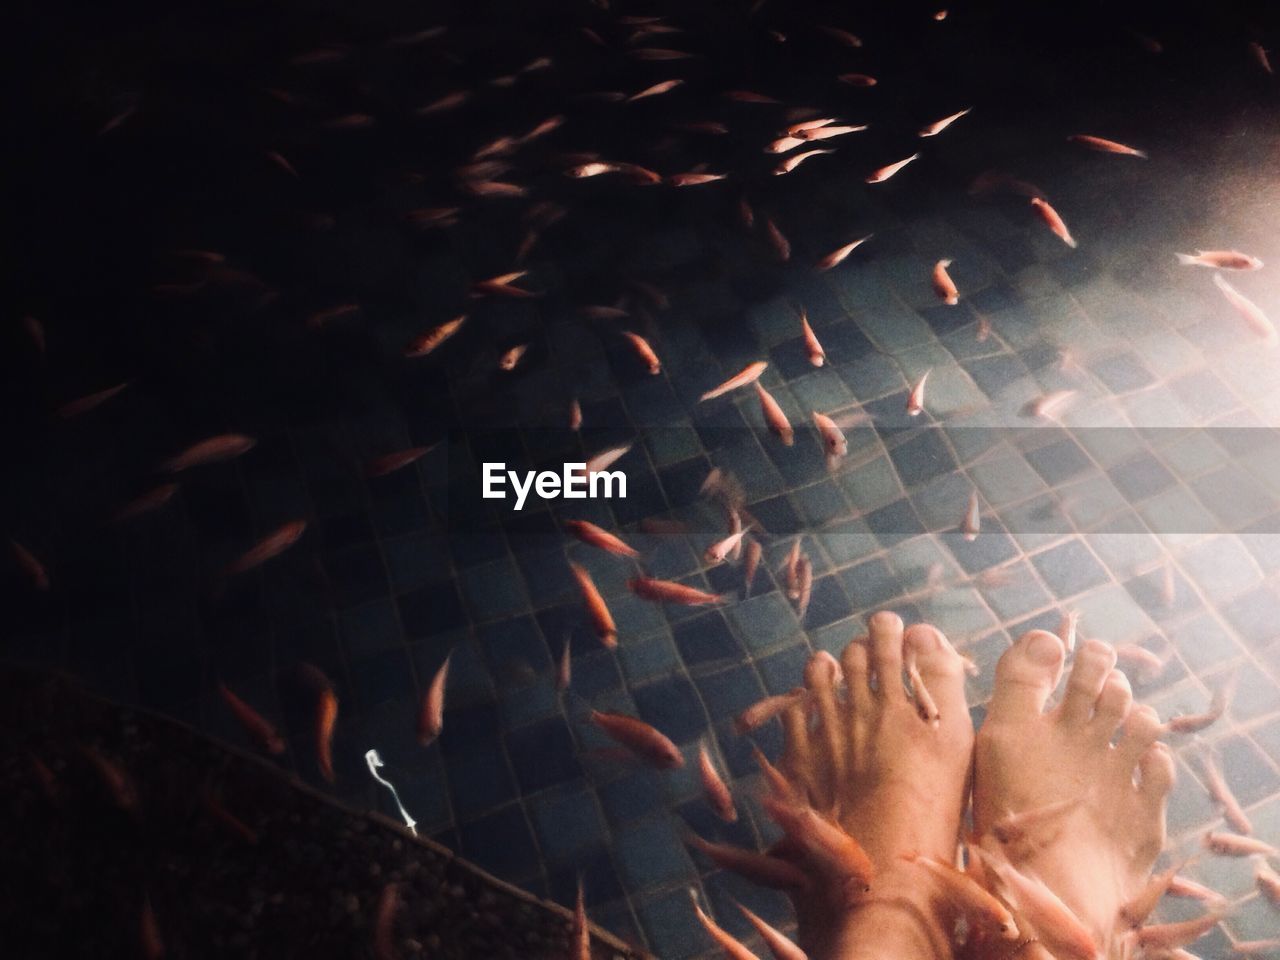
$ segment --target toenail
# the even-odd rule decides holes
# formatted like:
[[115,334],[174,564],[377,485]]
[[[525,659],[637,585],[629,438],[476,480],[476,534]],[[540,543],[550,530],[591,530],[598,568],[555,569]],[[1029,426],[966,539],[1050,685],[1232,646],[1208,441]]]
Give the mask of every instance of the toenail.
[[1028,645],[1027,650],[1028,657],[1035,663],[1046,666],[1056,663],[1062,655],[1062,645],[1060,640],[1052,634],[1045,631],[1038,631],[1032,638]]
[[901,625],[901,621],[897,614],[892,611],[884,610],[875,613],[869,618],[868,622],[869,626],[878,627],[885,629],[892,629]]

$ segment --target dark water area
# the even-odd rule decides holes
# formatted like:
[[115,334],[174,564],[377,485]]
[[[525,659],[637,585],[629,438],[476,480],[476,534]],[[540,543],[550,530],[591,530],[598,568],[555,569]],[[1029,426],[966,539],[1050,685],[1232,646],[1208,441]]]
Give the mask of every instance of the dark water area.
[[[16,550],[5,553],[0,656],[68,671],[110,697],[156,709],[237,743],[245,739],[216,690],[224,682],[283,728],[290,746],[281,763],[350,803],[394,814],[361,759],[376,746],[421,828],[501,877],[568,904],[581,874],[594,919],[660,957],[700,957],[710,946],[687,908],[691,883],[739,934],[731,897],[786,926],[786,898],[756,892],[686,850],[685,831],[759,848],[775,834],[753,801],[759,773],[731,718],[759,697],[792,689],[812,651],[840,649],[879,607],[938,623],[981,670],[968,692],[980,722],[997,655],[1025,630],[1078,610],[1092,635],[1158,652],[1164,671],[1134,686],[1163,716],[1201,708],[1229,672],[1241,678],[1227,722],[1209,737],[1263,836],[1280,837],[1280,607],[1276,439],[1280,370],[1201,269],[1178,266],[1173,253],[1238,247],[1269,264],[1230,281],[1275,316],[1280,90],[1248,46],[1280,47],[1280,12],[1246,5],[979,3],[952,6],[810,3],[539,3],[20,3],[13,31],[19,99],[9,114],[10,272],[0,344],[5,409],[0,530],[44,567],[47,589]],[[743,817],[731,827],[712,819],[689,768],[668,776],[617,760],[585,718],[591,707],[637,714],[693,758],[705,737],[741,798]],[[626,500],[533,502],[521,512],[478,496],[482,463],[551,470],[625,444]],[[737,564],[706,567],[702,552],[726,533],[724,512],[699,491],[713,467],[732,477],[735,503],[758,521],[765,559],[750,591]],[[811,116],[867,125],[783,177],[764,145]],[[1237,905],[1225,927],[1239,940],[1273,935],[1275,914],[1250,890],[1247,868],[1196,867]],[[770,438],[750,389],[700,404],[699,396],[755,360],[797,432],[794,448]],[[326,675],[341,702],[330,787],[310,750],[314,700],[302,664]],[[626,589],[637,570],[732,597],[711,610],[649,604]],[[1171,805],[1171,853],[1191,844],[1214,814],[1190,766]],[[1071,250],[1046,229],[1015,186],[975,196],[974,179],[992,170],[1043,190],[1080,242]],[[689,188],[565,174],[594,157],[671,175],[708,170],[726,179]],[[416,743],[417,707],[446,655],[451,663],[443,736],[429,748]],[[619,627],[617,651],[599,645],[568,564],[589,568]],[[162,464],[200,440],[229,432],[255,439],[244,455],[171,473]],[[779,569],[799,533],[815,566],[812,600],[798,617]],[[637,564],[584,547],[565,533],[564,519],[589,519],[641,550]],[[240,575],[224,573],[249,548],[293,520],[307,523],[296,544]],[[809,420],[828,411],[847,428],[849,456],[828,465]],[[405,357],[406,343],[461,313],[467,321],[429,357]],[[1091,152],[1065,139],[1081,132],[1140,146],[1150,160]],[[1027,418],[1027,404],[1064,389],[1076,399],[1059,423]],[[951,257],[960,304],[943,307],[929,286],[933,263]],[[531,299],[476,294],[475,283],[516,270]],[[433,448],[407,468],[370,477],[370,460],[414,446]],[[795,308],[803,305],[828,356],[822,369],[808,364]],[[684,31],[631,41],[627,15],[660,17]],[[124,523],[112,514],[169,482],[172,499]],[[983,534],[970,542],[957,529],[971,491],[982,494]],[[830,272],[813,268],[833,248],[870,233],[873,238]],[[678,77],[681,87],[633,103],[600,99]],[[643,334],[663,363],[651,377],[621,333]],[[869,172],[918,151],[921,156],[886,183],[866,184]],[[125,382],[122,392],[74,416],[63,405]],[[924,416],[905,416],[907,392],[929,371]],[[691,51],[693,58],[644,62],[630,52],[644,46]],[[518,184],[521,196],[476,196],[468,180]],[[924,125],[972,106],[936,138],[917,137]],[[555,689],[563,644],[572,652],[572,688]],[[785,263],[767,238],[767,217],[790,241]],[[765,727],[756,741],[776,757],[782,734]],[[851,71],[877,78],[866,90],[835,79]],[[824,25],[857,33],[862,47],[843,46]],[[434,208],[456,208],[445,227],[422,222]],[[423,115],[420,110],[457,91],[467,100]],[[511,373],[498,360],[519,344],[528,349]],[[550,118],[562,122],[538,138],[510,144]],[[757,91],[774,104],[726,99],[732,90]],[[619,307],[621,318],[584,315],[587,306]],[[1222,928],[1202,955],[1227,955]]]

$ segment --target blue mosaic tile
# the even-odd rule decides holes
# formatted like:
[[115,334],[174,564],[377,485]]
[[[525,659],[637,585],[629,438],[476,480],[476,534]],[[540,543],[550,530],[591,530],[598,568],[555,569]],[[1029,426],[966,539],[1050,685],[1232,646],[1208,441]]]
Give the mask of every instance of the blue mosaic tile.
[[1032,562],[1047,585],[1057,597],[1065,599],[1108,581],[1109,577],[1105,569],[1081,541],[1073,539],[1034,556]]
[[665,816],[621,827],[616,832],[614,848],[623,878],[633,891],[644,891],[666,883],[679,882],[691,874],[692,865],[677,832]]
[[517,803],[477,820],[462,823],[459,829],[462,848],[466,855],[482,867],[500,876],[521,878],[537,872],[540,863],[538,852],[522,809]]

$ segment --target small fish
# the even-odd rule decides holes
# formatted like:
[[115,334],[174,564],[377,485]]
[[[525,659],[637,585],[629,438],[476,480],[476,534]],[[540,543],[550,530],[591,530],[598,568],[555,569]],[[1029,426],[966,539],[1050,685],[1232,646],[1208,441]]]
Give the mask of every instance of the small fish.
[[924,682],[914,658],[910,658],[905,665],[911,692],[916,704],[917,711],[921,718],[935,728],[940,725],[941,715],[936,703],[929,692],[927,686]]
[[992,330],[992,326],[989,318],[985,316],[980,316],[977,322],[975,340],[980,343],[985,342],[990,337]]
[[1267,863],[1265,859],[1259,858],[1255,870],[1255,883],[1262,897],[1274,907],[1280,907],[1280,875]]
[[865,182],[869,184],[881,183],[888,180],[910,163],[919,157],[919,153],[914,153],[908,157],[880,168],[874,171],[866,177]]
[[1076,397],[1077,391],[1073,389],[1063,389],[1044,394],[1029,403],[1026,408],[1026,413],[1033,418],[1040,419],[1054,420]]
[[1225,820],[1237,833],[1247,835],[1252,833],[1252,825],[1211,754],[1206,752],[1201,759],[1207,789],[1216,804],[1221,807]]
[[868,129],[867,125],[834,125],[805,131],[803,138],[807,141],[817,141],[829,139]]
[[176,473],[197,466],[228,460],[241,456],[257,444],[254,438],[238,434],[223,434],[199,442],[162,464],[167,471]]
[[278,556],[295,543],[301,537],[307,526],[307,522],[303,520],[294,520],[284,524],[263,538],[256,544],[224,568],[222,576],[234,576],[251,570]]
[[1194,255],[1178,253],[1175,257],[1181,265],[1195,265],[1217,269],[1238,270],[1255,270],[1263,267],[1263,262],[1256,257],[1233,250],[1197,250]]
[[666,179],[669,184],[679,187],[700,185],[726,179],[727,175],[698,172],[686,172],[669,175]]
[[802,537],[797,537],[793,544],[784,564],[785,577],[788,598],[794,601],[798,599],[800,594],[799,584],[800,564],[802,553]]
[[581,877],[578,882],[572,930],[573,960],[591,960],[592,952],[591,933],[586,914],[584,894]]
[[831,269],[845,260],[853,251],[870,239],[873,235],[867,235],[856,239],[836,249],[822,258],[816,265],[816,270],[823,271]]
[[1154,925],[1141,926],[1136,933],[1136,944],[1143,948],[1170,949],[1185,946],[1195,941],[1218,925],[1223,915],[1220,911],[1214,911],[1200,917],[1185,921]]
[[1145,159],[1149,156],[1143,151],[1118,142],[1090,135],[1077,134],[1068,136],[1067,141],[1078,143],[1092,150],[1114,154],[1132,156]]
[[1248,45],[1250,52],[1254,59],[1265,73],[1271,76],[1274,72],[1268,56],[1268,52],[1260,44],[1255,41],[1251,41]]
[[772,889],[785,890],[801,890],[811,885],[808,876],[799,868],[792,863],[779,857],[707,841],[695,835],[690,835],[687,840],[688,844],[706,856],[720,868],[736,873],[755,884]]
[[413,340],[406,347],[403,354],[407,357],[414,358],[426,356],[432,352],[454,335],[468,316],[464,314],[456,317],[429,330]]
[[659,82],[647,87],[628,98],[628,102],[635,102],[642,99],[667,93],[682,85],[685,81],[679,78],[675,78]]
[[472,284],[472,296],[493,295],[516,299],[533,299],[540,295],[515,285],[515,281],[527,275],[527,271],[520,270],[478,281]]
[[273,755],[280,755],[284,753],[286,745],[278,730],[255,709],[239,697],[224,684],[219,682],[218,691],[223,700],[241,725],[250,736],[263,750]]
[[520,185],[507,182],[483,179],[464,179],[461,185],[468,193],[478,197],[517,197],[524,196],[528,191]]
[[839,42],[843,45],[852,49],[861,48],[863,44],[861,39],[854,34],[841,28],[829,26],[824,26],[820,25],[819,29]]
[[956,121],[971,112],[972,108],[965,108],[955,113],[942,118],[927,125],[919,131],[918,136],[924,138],[936,136]]
[[698,920],[718,946],[727,960],[761,960],[758,956],[730,934],[719,926],[701,908],[698,903],[696,891],[690,887],[689,893]]
[[458,90],[447,94],[424,106],[415,109],[414,113],[418,116],[426,116],[454,109],[463,105],[471,98],[471,92],[466,90]]
[[961,526],[961,530],[965,540],[970,542],[975,541],[980,532],[980,505],[977,491],[973,489],[968,504]]
[[331,321],[360,312],[361,308],[359,304],[352,303],[338,305],[315,312],[307,318],[306,323],[309,328],[319,329],[325,326]]
[[873,863],[861,845],[837,823],[821,814],[808,805],[786,801],[774,796],[766,796],[763,800],[764,809],[791,841],[804,851],[823,872],[844,882],[850,893],[864,893],[869,890],[875,874]]
[[1217,721],[1225,712],[1233,694],[1237,676],[1234,672],[1213,693],[1209,708],[1205,713],[1180,715],[1171,718],[1164,725],[1165,731],[1182,734],[1187,734],[1200,732]]
[[765,361],[756,361],[749,364],[740,372],[714,388],[702,394],[699,400],[701,402],[719,397],[734,390],[757,381],[769,364]]
[[1280,850],[1258,839],[1232,834],[1210,831],[1203,838],[1203,845],[1213,853],[1222,856],[1245,857],[1259,854],[1268,857],[1280,856]]
[[498,364],[499,369],[508,372],[513,371],[525,355],[528,349],[529,344],[519,344],[512,347],[503,353],[500,358]]
[[428,746],[439,737],[443,727],[446,686],[451,656],[450,652],[435,673],[422,702],[418,720],[418,741],[421,746]]
[[738,208],[739,220],[746,229],[750,229],[753,227],[755,218],[754,211],[749,202],[744,198],[740,198],[738,202]]
[[628,580],[627,585],[632,592],[643,599],[655,602],[665,602],[686,605],[699,605],[721,603],[724,598],[720,595],[706,592],[680,583],[646,577],[638,577]]
[[1188,878],[1179,875],[1172,878],[1167,891],[1168,896],[1185,899],[1193,899],[1207,904],[1222,905],[1226,899],[1220,894],[1209,888]]
[[51,587],[50,578],[44,565],[25,547],[15,540],[10,539],[10,547],[16,561],[33,588],[46,593]]
[[617,645],[617,628],[605,602],[588,571],[576,564],[570,563],[570,567],[584,601],[592,627],[598,638],[606,649],[614,649]]
[[878,82],[875,77],[861,73],[852,72],[854,73],[845,73],[838,76],[837,80],[848,85],[861,88],[868,88],[876,86]]
[[610,448],[588,459],[585,463],[584,471],[588,477],[592,474],[606,470],[622,457],[631,450],[632,444],[627,444],[621,446]]
[[678,128],[686,131],[714,135],[726,135],[731,131],[725,124],[718,121],[707,120],[703,121],[688,121],[675,124]]
[[575,396],[570,403],[569,418],[569,428],[573,431],[579,431],[583,422],[583,418],[582,409],[579,401]]
[[336,782],[332,758],[332,741],[338,715],[339,702],[331,682],[318,668],[307,664],[302,667],[305,680],[316,690],[315,714],[313,732],[317,766],[322,777],[330,784]]
[[374,478],[382,477],[405,467],[417,461],[432,449],[432,447],[412,447],[382,455],[372,459],[366,464],[365,471],[367,477]]
[[1004,900],[1034,927],[1047,948],[1057,957],[1069,957],[1078,960],[1095,960],[1099,955],[1099,948],[1093,936],[1070,908],[1040,880],[1023,874],[1005,860],[995,858],[978,847],[970,847],[976,852],[989,876],[997,877]]
[[786,448],[792,446],[794,439],[793,429],[781,407],[773,396],[762,386],[757,381],[754,386],[758,396],[764,420],[771,432],[775,434]]
[[904,854],[903,859],[925,869],[939,882],[945,896],[970,922],[987,929],[994,930],[1002,939],[1015,940],[1020,936],[1014,917],[1002,903],[973,879],[950,864],[915,854]]
[[620,307],[605,305],[586,305],[578,309],[579,314],[589,319],[602,320],[613,320],[626,318],[630,316],[630,312]]
[[131,384],[128,380],[112,387],[89,394],[67,403],[58,408],[57,415],[63,419],[69,419],[92,410],[119,394]]
[[791,255],[791,246],[789,241],[770,216],[765,218],[766,231],[771,245],[777,258],[781,262],[789,262]]
[[741,735],[749,734],[807,697],[807,693],[803,687],[798,687],[785,694],[769,696],[757,702],[740,713],[734,720],[735,731]]
[[329,119],[322,124],[323,128],[334,130],[353,130],[367,128],[375,124],[375,118],[367,114],[361,113],[353,113]]
[[94,747],[79,746],[80,752],[94,769],[96,774],[106,788],[117,808],[124,812],[133,813],[137,811],[139,804],[138,792],[133,780],[118,763],[108,758]]
[[127,120],[137,113],[138,109],[137,105],[135,104],[118,113],[112,117],[98,130],[97,135],[102,136],[118,128]]
[[1273,954],[1280,950],[1280,937],[1247,941],[1231,940],[1230,949],[1232,953],[1243,956],[1255,956]]
[[620,714],[591,710],[590,721],[603,730],[608,736],[646,762],[659,769],[671,769],[683,767],[685,758],[670,739],[652,726],[637,718]]
[[777,99],[751,90],[731,90],[724,93],[725,98],[735,102],[759,104],[776,104],[781,103]]
[[762,548],[757,540],[746,540],[744,563],[743,569],[744,589],[745,596],[749,595],[762,554]]
[[705,742],[699,746],[699,775],[705,797],[715,813],[724,822],[732,823],[737,821],[738,815],[729,789],[716,769]]
[[572,167],[565,172],[567,176],[577,179],[589,178],[612,172],[617,172],[621,169],[617,164],[604,162],[591,162]]
[[572,670],[571,645],[570,637],[566,636],[557,669],[556,682],[556,689],[561,692],[568,690],[571,684]]
[[800,307],[799,312],[802,325],[802,333],[809,361],[813,367],[822,367],[826,358],[825,352],[810,324],[804,309]]
[[1267,346],[1274,346],[1280,339],[1275,326],[1262,309],[1234,288],[1220,274],[1215,273],[1213,279],[1216,286],[1222,291],[1223,295]]
[[1030,204],[1049,229],[1070,248],[1075,249],[1077,244],[1057,211],[1045,200],[1037,196],[1030,199]]
[[807,954],[791,940],[760,917],[739,903],[735,901],[735,905],[761,937],[774,956],[775,960],[808,960]]
[[831,417],[813,410],[812,418],[829,456],[838,458],[846,455],[848,451],[847,439]]
[[149,895],[144,895],[140,913],[140,920],[139,937],[141,953],[145,960],[162,960],[166,952],[159,926]]
[[434,207],[432,208],[421,208],[410,211],[406,216],[409,222],[418,227],[423,228],[442,226],[454,226],[457,222],[457,216],[461,208],[455,207]]
[[1186,866],[1191,858],[1186,858],[1181,862],[1149,878],[1141,891],[1122,905],[1119,911],[1119,918],[1134,929],[1144,924],[1168,890],[1178,872]]
[[695,54],[668,48],[637,48],[630,51],[629,55],[635,59],[652,62],[660,62],[695,58]]
[[807,556],[801,556],[797,565],[796,614],[797,620],[804,621],[811,598],[813,577],[813,568],[811,562]]
[[259,840],[257,833],[240,819],[233,814],[216,798],[210,793],[206,792],[202,795],[201,800],[206,812],[215,820],[250,846],[256,846]]
[[1073,653],[1076,645],[1077,631],[1080,614],[1075,610],[1064,611],[1058,627],[1057,635],[1062,642],[1067,653]]
[[708,547],[704,555],[704,561],[710,565],[714,565],[724,562],[731,552],[740,547],[743,537],[749,532],[744,528],[733,533],[727,537]]
[[1017,812],[1007,812],[992,824],[990,832],[1001,844],[1009,845],[1025,841],[1031,831],[1060,818],[1081,806],[1090,796],[1091,791],[1081,795]]
[[611,533],[588,521],[576,520],[567,520],[562,523],[574,537],[587,544],[617,555],[635,559],[640,556],[639,552]]
[[1131,672],[1139,682],[1152,682],[1161,675],[1167,662],[1154,652],[1138,644],[1127,643],[1116,645],[1117,663],[1127,672]]
[[953,261],[949,259],[941,259],[935,265],[932,277],[933,288],[936,295],[947,305],[958,305],[959,295],[958,290],[948,273],[948,269]]
[[662,367],[658,357],[646,339],[630,331],[623,331],[622,335],[629,341],[636,353],[647,366],[650,375],[660,375]]
[[906,411],[909,416],[917,416],[924,410],[925,390],[926,382],[931,370],[927,370],[911,390],[906,403]]
[[773,175],[782,175],[791,172],[802,163],[806,159],[817,155],[834,153],[835,151],[831,149],[814,149],[793,155],[780,163],[773,171]]
[[400,905],[399,884],[389,881],[382,888],[376,905],[373,925],[373,952],[376,960],[395,960],[397,954],[394,943],[394,921]]
[[837,118],[833,117],[825,117],[821,118],[814,118],[799,121],[790,125],[786,130],[787,136],[799,137],[812,130],[819,129],[835,123]]

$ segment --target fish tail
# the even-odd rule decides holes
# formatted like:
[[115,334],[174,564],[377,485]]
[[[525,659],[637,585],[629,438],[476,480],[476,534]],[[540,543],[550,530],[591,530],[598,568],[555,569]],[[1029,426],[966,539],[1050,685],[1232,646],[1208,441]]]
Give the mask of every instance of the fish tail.
[[1182,265],[1195,265],[1198,261],[1198,256],[1186,254],[1178,253],[1176,255],[1178,262]]

